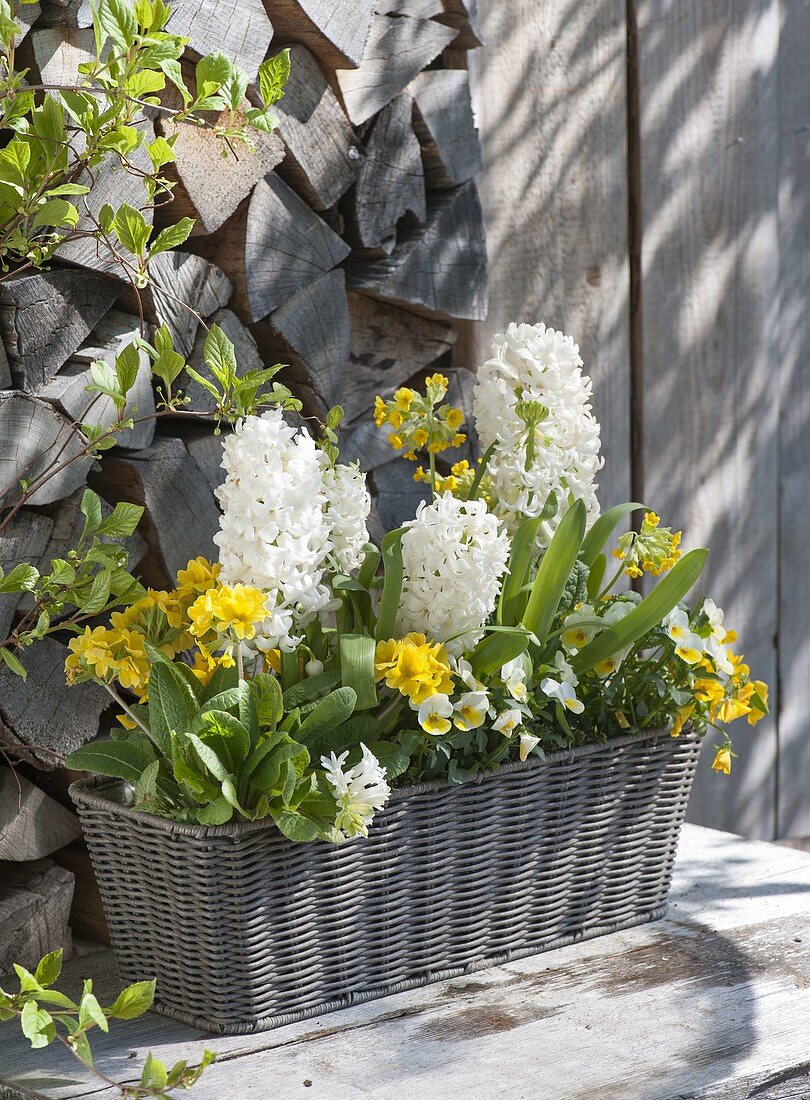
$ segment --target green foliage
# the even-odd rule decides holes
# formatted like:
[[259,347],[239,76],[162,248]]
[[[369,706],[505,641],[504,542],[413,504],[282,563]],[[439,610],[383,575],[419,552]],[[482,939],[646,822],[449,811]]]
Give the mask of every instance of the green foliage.
[[[76,1001],[54,987],[62,973],[62,952],[60,948],[42,958],[33,974],[16,963],[14,967],[19,983],[18,992],[0,991],[0,1021],[18,1020],[23,1033],[34,1049],[44,1048],[57,1040],[105,1084],[111,1083],[95,1069],[89,1037],[95,1029],[108,1033],[111,1020],[133,1020],[148,1011],[154,999],[155,981],[141,981],[126,987],[108,1007],[102,1007],[93,991],[93,982],[84,980],[81,997]],[[176,1089],[187,1089],[197,1082],[204,1070],[214,1062],[215,1054],[206,1050],[200,1063],[192,1068],[182,1061],[169,1068],[150,1054],[146,1055],[139,1085],[117,1085],[123,1096],[129,1100],[167,1097]]]

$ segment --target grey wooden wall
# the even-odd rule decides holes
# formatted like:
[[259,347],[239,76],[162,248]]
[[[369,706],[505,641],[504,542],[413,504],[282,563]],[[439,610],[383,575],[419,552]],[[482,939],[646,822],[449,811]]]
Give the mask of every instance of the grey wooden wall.
[[595,387],[607,463],[600,484],[605,507],[635,494],[685,531],[685,546],[710,545],[712,553],[706,587],[724,608],[756,675],[771,685],[772,716],[753,729],[738,721],[735,731],[740,756],[729,779],[701,769],[690,810],[693,821],[757,837],[810,835],[810,49],[810,0],[479,0],[485,46],[474,60],[474,93],[486,164],[481,184],[491,257],[490,316],[476,336],[478,359],[485,355],[492,334],[510,320],[544,320],[575,335]]

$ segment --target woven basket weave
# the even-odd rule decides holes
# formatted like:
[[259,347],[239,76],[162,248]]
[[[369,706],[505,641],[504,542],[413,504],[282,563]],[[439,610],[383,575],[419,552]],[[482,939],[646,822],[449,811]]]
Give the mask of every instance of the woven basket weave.
[[91,853],[122,978],[128,982],[158,974],[156,1010],[204,1030],[236,1034],[261,1030],[662,917],[700,744],[695,737],[644,734],[509,766],[459,787],[425,784],[396,791],[375,820],[368,837],[335,847],[322,843],[292,844],[265,822],[211,827],[182,825],[121,807],[109,780],[83,781],[71,787]]

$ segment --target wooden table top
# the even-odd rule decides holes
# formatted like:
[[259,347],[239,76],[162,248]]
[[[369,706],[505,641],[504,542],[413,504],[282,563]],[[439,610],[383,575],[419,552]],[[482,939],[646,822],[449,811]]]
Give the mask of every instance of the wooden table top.
[[[810,854],[688,825],[683,832],[668,919],[250,1037],[210,1037],[152,1014],[138,1021],[114,1023],[111,1035],[93,1037],[98,1068],[111,1079],[133,1081],[133,1068],[149,1050],[166,1062],[198,1059],[207,1046],[220,1056],[189,1095],[194,1100],[566,1100],[744,1100],[798,1100],[810,1097]],[[62,1050],[31,1051],[14,1024],[0,1024],[0,1098],[43,1097],[53,1100],[110,1100],[118,1094],[100,1085]],[[66,974],[93,976],[101,993],[116,980],[111,955],[103,948],[66,964]]]

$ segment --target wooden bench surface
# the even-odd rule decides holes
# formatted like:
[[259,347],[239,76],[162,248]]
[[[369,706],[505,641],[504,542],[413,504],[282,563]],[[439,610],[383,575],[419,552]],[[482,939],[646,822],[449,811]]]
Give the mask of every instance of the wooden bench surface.
[[[166,1062],[197,1059],[207,1046],[220,1053],[218,1060],[189,1095],[195,1100],[585,1100],[744,1100],[798,1100],[810,1097],[810,854],[688,825],[683,834],[668,919],[251,1037],[210,1037],[153,1014],[138,1021],[114,1023],[112,1034],[93,1038],[98,1068],[111,1079],[133,1081],[133,1068],[149,1049]],[[31,1051],[14,1024],[0,1024],[0,1098],[43,1097],[53,1100],[111,1100],[117,1093],[104,1087],[61,1050]],[[65,974],[95,976],[101,994],[116,982],[111,953],[101,949],[68,963]]]

